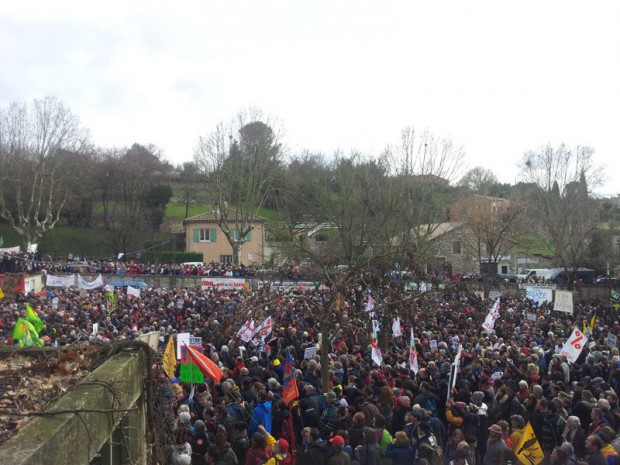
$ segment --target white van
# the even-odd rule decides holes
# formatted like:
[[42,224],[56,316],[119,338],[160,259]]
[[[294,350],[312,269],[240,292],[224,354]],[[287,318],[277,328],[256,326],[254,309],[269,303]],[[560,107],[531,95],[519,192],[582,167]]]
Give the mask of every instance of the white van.
[[544,269],[525,269],[521,274],[517,274],[517,278],[518,282],[527,282],[532,281],[535,277],[539,278],[544,278],[553,271],[550,269]]

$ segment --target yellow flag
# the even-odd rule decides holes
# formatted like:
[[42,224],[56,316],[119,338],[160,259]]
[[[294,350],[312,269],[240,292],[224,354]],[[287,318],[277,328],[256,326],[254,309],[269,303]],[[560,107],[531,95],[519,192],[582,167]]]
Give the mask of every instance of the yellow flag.
[[529,421],[523,430],[523,434],[519,442],[514,449],[515,454],[522,464],[527,465],[537,465],[542,462],[544,458],[544,454],[536,437]]
[[4,294],[1,288],[0,289],[0,299],[4,298]]
[[174,343],[172,334],[169,338],[163,357],[163,368],[166,373],[170,378],[174,377],[176,365],[176,359]]
[[596,318],[596,313],[595,313],[592,318],[590,324],[590,331],[593,331],[594,329]]

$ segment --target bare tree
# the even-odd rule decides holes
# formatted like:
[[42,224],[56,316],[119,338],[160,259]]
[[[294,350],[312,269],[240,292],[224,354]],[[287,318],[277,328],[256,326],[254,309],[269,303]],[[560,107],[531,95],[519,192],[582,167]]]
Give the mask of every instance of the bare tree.
[[582,265],[587,256],[590,243],[599,226],[598,222],[599,216],[597,205],[590,195],[589,189],[600,184],[602,177],[602,169],[594,164],[593,151],[590,147],[578,147],[571,149],[563,144],[556,148],[549,146],[525,154],[520,163],[521,173],[524,180],[534,185],[526,199],[526,205],[530,210],[530,217],[536,219],[543,237],[547,244],[555,253],[555,258],[566,270],[568,275],[574,278],[577,268]]
[[[163,216],[163,209],[171,194],[170,189],[167,185],[167,174],[173,171],[173,167],[165,161],[156,147],[150,145],[144,146],[134,143],[130,149],[103,151],[101,155],[99,170],[100,189],[104,228],[111,232],[110,237],[112,245],[117,252],[121,251],[125,253],[131,248],[140,248],[145,239],[156,233]],[[160,198],[160,190],[164,195]]]
[[22,239],[25,245],[35,242],[55,226],[59,220],[71,187],[79,179],[79,173],[71,162],[75,155],[89,149],[89,132],[81,126],[78,118],[68,108],[55,98],[48,97],[35,101],[29,106],[25,103],[15,102],[0,111],[0,215],[7,220]]
[[388,147],[386,153],[390,160],[395,180],[402,192],[403,205],[400,216],[406,227],[407,240],[409,244],[409,264],[419,264],[428,262],[433,253],[432,236],[440,224],[449,220],[446,210],[450,195],[450,184],[455,181],[465,165],[465,154],[462,148],[454,145],[450,139],[438,137],[427,130],[419,132],[410,127],[402,131],[400,144]]
[[283,153],[278,134],[268,119],[264,118],[258,109],[241,113],[229,124],[220,123],[210,135],[200,138],[194,161],[206,176],[206,189],[214,206],[219,225],[231,246],[234,264],[240,264],[242,249],[259,216],[260,209],[264,207],[281,176],[281,165]]
[[[497,264],[504,258],[513,253],[521,238],[524,230],[523,225],[523,209],[519,204],[507,200],[479,195],[472,195],[462,200],[463,210],[463,222],[465,231],[463,243],[465,251],[476,257],[480,265],[480,271],[485,275],[490,274],[494,276],[497,272]],[[485,284],[489,282],[485,278]],[[484,288],[487,294],[488,289]],[[489,278],[493,276],[484,276]]]

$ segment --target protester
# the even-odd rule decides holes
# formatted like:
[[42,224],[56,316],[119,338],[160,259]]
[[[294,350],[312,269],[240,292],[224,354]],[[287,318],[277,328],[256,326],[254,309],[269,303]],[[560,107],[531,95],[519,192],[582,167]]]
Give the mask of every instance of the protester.
[[[564,440],[573,444],[577,458],[599,456],[585,446],[586,435],[608,434],[600,448],[619,444],[614,428],[620,418],[617,390],[620,380],[618,348],[607,346],[607,334],[620,334],[620,326],[614,309],[599,299],[576,299],[574,314],[551,311],[551,303],[534,303],[521,297],[505,296],[499,300],[499,314],[493,332],[484,331],[481,326],[493,302],[483,301],[465,289],[436,294],[436,300],[418,304],[403,304],[400,320],[404,334],[413,329],[417,354],[418,372],[411,370],[409,338],[391,336],[390,327],[379,329],[383,363],[379,367],[370,360],[369,318],[365,311],[356,311],[356,291],[344,296],[341,319],[330,343],[327,368],[321,366],[320,336],[315,309],[307,301],[322,302],[329,292],[319,287],[288,289],[266,285],[250,292],[245,289],[156,288],[142,289],[139,298],[128,296],[123,288],[113,292],[114,304],[103,287],[82,292],[73,288],[54,288],[38,295],[31,293],[0,301],[0,344],[13,344],[13,328],[18,318],[27,318],[24,305],[28,303],[44,325],[38,334],[45,345],[104,344],[135,339],[148,332],[159,332],[161,350],[181,332],[202,338],[203,351],[223,372],[222,380],[193,386],[179,381],[169,387],[170,407],[176,420],[171,426],[177,442],[199,464],[200,460],[221,462],[234,453],[239,463],[261,465],[282,452],[268,449],[259,425],[288,442],[288,458],[296,454],[299,463],[346,462],[347,435],[352,449],[373,444],[366,427],[386,446],[386,456],[396,445],[384,443],[388,433],[400,437],[398,452],[417,454],[418,459],[437,460],[422,445],[434,438],[448,464],[497,463],[497,451],[505,451],[505,437],[516,448],[529,422],[548,461]],[[584,323],[592,326],[580,356],[571,362],[560,352],[576,326],[582,328]],[[89,260],[91,267],[129,274],[146,271],[146,264]],[[292,358],[292,377],[296,380],[300,395],[291,405],[284,402],[286,352]],[[258,325],[269,317],[274,321],[265,337],[240,338],[239,329],[251,319]],[[78,271],[60,264],[42,263],[31,269],[47,267],[48,272]],[[201,272],[228,274],[229,266],[207,266]],[[459,347],[461,351],[459,369],[450,373]],[[510,421],[510,428],[495,436],[501,421]],[[182,266],[164,265],[172,273],[186,273]],[[447,440],[446,428],[451,434],[457,427],[463,434]],[[321,375],[325,368],[329,371],[325,387]]]

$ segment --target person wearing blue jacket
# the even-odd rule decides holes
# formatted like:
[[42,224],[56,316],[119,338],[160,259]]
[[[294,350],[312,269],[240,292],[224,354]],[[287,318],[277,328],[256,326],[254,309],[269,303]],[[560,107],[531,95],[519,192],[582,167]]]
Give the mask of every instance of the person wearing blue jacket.
[[260,391],[258,394],[258,399],[253,411],[251,420],[248,426],[248,436],[252,437],[255,432],[259,432],[259,426],[262,425],[270,434],[272,427],[272,403],[266,391]]
[[415,451],[411,444],[410,440],[406,433],[402,431],[395,432],[395,437],[391,445],[389,443],[385,456],[392,459],[392,465],[409,465],[413,463],[415,459]]

